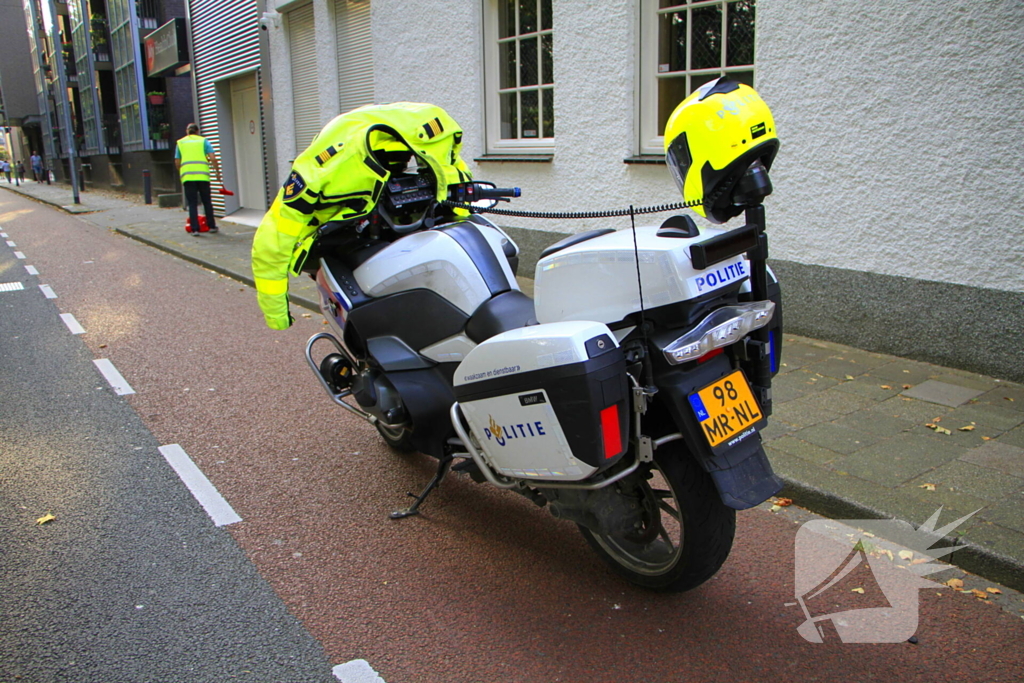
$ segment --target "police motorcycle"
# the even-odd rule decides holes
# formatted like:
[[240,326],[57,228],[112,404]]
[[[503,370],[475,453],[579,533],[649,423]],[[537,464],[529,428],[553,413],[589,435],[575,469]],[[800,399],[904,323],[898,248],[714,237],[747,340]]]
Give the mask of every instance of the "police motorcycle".
[[450,186],[448,202],[436,202],[431,170],[411,153],[377,152],[378,161],[392,171],[376,210],[356,224],[325,223],[303,266],[317,281],[321,310],[332,331],[314,335],[306,344],[306,359],[333,402],[371,423],[393,449],[426,453],[439,460],[436,474],[408,508],[391,513],[393,518],[410,517],[451,468],[479,482],[513,491],[577,525],[588,543],[613,569],[635,584],[661,591],[692,590],[715,574],[732,550],[736,512],[759,504],[781,489],[758,436],[772,410],[771,381],[779,366],[782,330],[780,289],[768,267],[763,200],[773,190],[768,173],[778,145],[770,110],[751,88],[721,78],[699,89],[679,106],[666,129],[668,163],[688,205],[717,225],[743,213],[742,227],[698,227],[690,216],[673,216],[660,225],[577,233],[545,249],[535,269],[535,300],[522,293],[517,283],[518,247],[485,213],[543,216],[497,208],[520,192],[474,181]]

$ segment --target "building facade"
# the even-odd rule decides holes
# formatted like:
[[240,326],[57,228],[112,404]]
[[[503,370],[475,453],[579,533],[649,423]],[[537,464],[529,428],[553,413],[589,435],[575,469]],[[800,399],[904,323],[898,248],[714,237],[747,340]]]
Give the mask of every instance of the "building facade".
[[213,194],[218,213],[235,214],[241,209],[260,214],[266,210],[272,186],[275,194],[278,184],[274,167],[273,140],[266,132],[269,120],[270,84],[263,66],[266,38],[261,37],[259,18],[264,4],[255,0],[188,0],[189,31],[192,50],[192,75],[195,92],[196,118],[202,133],[211,143],[221,163],[225,187],[233,188],[234,195]]
[[[183,0],[21,0],[21,27],[27,29],[29,64],[40,121],[27,120],[24,131],[37,138],[45,166],[60,180],[70,179],[72,163],[83,186],[113,187],[142,192],[144,171],[148,171],[155,192],[175,193],[179,186],[173,163],[173,131],[183,129],[192,116],[191,87],[181,73],[152,73],[143,54],[146,37],[167,22],[185,17]],[[15,21],[8,11],[4,19]]]
[[[279,177],[321,124],[352,104],[405,100],[434,102],[446,108],[464,128],[464,155],[477,178],[524,188],[518,207],[546,211],[582,211],[662,204],[680,199],[661,158],[664,122],[679,101],[700,84],[723,73],[755,86],[773,109],[782,146],[773,171],[775,194],[766,201],[773,267],[783,281],[788,331],[1024,381],[1020,352],[1024,334],[1024,191],[1006,175],[1024,164],[1022,147],[1004,143],[1024,93],[1024,5],[1013,2],[943,4],[814,0],[796,5],[778,0],[572,0],[428,0],[413,4],[395,0],[302,0],[272,3],[263,19],[269,30]],[[628,220],[557,221],[505,219],[529,254],[567,233],[602,227],[628,228]],[[348,41],[341,27],[354,14],[368,18],[368,38]],[[353,83],[364,84],[359,98],[344,100]],[[371,76],[351,74],[355,65]]]

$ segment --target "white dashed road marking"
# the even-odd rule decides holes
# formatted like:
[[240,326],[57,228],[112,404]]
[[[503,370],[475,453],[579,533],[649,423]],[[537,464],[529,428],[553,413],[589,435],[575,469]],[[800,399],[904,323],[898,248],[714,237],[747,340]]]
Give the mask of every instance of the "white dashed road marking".
[[17,246],[15,242],[8,240],[7,239],[6,245],[13,248]]
[[39,285],[39,287],[47,299],[53,299],[57,298],[57,296],[49,285]]
[[241,519],[203,473],[195,464],[179,444],[171,444],[157,448],[183,482],[212,519],[216,526],[223,526],[242,521]]
[[69,313],[60,314],[60,316],[72,334],[81,334],[85,333],[85,329],[81,326],[73,315]]
[[134,394],[135,392],[116,368],[109,359],[94,359],[94,363],[99,371],[114,390],[117,395],[123,395]]
[[19,251],[15,251],[14,254],[17,259],[24,259],[26,258],[24,254],[23,253]]
[[39,273],[35,266],[31,265],[26,265],[25,268],[28,274],[33,275],[38,275]]
[[9,283],[0,283],[0,292],[20,291],[24,289],[23,283],[19,282],[11,282]]

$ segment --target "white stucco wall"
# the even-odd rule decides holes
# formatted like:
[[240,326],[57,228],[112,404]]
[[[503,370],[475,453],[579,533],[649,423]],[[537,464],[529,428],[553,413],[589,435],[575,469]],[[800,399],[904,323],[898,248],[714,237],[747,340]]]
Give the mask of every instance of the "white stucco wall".
[[[521,186],[524,195],[508,207],[542,211],[584,211],[666,203],[680,200],[665,168],[625,164],[622,160],[636,153],[634,117],[634,57],[637,39],[635,3],[592,0],[555,1],[553,5],[556,149],[552,163],[473,163],[485,152],[482,17],[484,0],[423,0],[413,6],[402,0],[371,0],[377,74],[377,96],[380,101],[417,100],[433,102],[447,109],[465,130],[463,158],[471,165],[475,177],[504,186]],[[629,224],[629,218],[598,221],[561,221],[503,218],[504,224],[567,233],[600,227],[620,228]],[[657,215],[646,222],[659,221],[665,216]]]
[[[757,86],[775,114],[782,147],[773,171],[776,192],[767,202],[772,257],[803,263],[1024,293],[1024,186],[1017,181],[1024,164],[1024,150],[1018,141],[1024,88],[1024,5],[1019,0],[949,3],[906,2],[898,0],[759,0],[757,22]],[[638,3],[632,0],[554,0],[554,46],[556,147],[552,163],[473,163],[485,152],[482,14],[486,0],[371,0],[377,101],[425,100],[445,107],[465,129],[464,155],[477,178],[524,188],[513,208],[547,211],[581,211],[661,204],[680,200],[665,167],[622,163],[637,151]],[[291,134],[291,81],[285,21],[270,33],[278,165],[284,174],[296,152]],[[315,0],[325,121],[336,113],[335,58],[329,0]],[[630,220],[556,221],[508,218],[508,225],[567,233],[600,227],[626,228]],[[658,223],[665,213],[639,219],[640,224]],[[277,2],[274,7],[283,13],[298,3]]]
[[1020,143],[1024,97],[1024,4],[1015,0],[979,2],[923,2],[820,0],[795,3],[782,0],[758,0],[757,84],[760,92],[773,109],[782,146],[773,171],[776,193],[768,202],[773,256],[793,261],[1024,293],[1024,148]]

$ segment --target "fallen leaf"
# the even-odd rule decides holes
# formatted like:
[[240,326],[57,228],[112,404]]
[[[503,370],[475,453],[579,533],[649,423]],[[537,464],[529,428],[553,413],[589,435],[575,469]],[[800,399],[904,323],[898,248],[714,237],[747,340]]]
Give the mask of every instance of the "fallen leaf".
[[776,501],[776,505],[783,507],[787,507],[793,504],[792,499],[786,498],[778,498]]
[[851,592],[855,592],[860,594],[864,594],[865,593],[865,589],[861,587],[857,587],[859,588],[855,588],[851,589]]
[[901,550],[898,554],[901,559],[907,560],[911,560],[913,557],[913,552],[909,550]]
[[312,317],[311,314],[305,313],[301,315],[304,318],[308,318]]
[[37,519],[36,522],[37,525],[41,525],[52,521],[56,519],[54,515],[48,512],[47,514]]
[[104,349],[102,348],[107,348],[107,344],[101,344],[100,343],[99,348]]
[[993,594],[1002,594],[1001,590],[998,589],[993,587],[990,587],[986,588],[986,591]]
[[952,578],[945,582],[945,586],[946,585],[957,590],[961,590],[964,584],[962,580],[957,578]]
[[985,436],[981,436],[982,440],[986,441],[991,440],[992,437]]
[[972,589],[970,592],[978,598],[987,600],[989,597],[988,593],[978,589]]
[[769,511],[776,512],[782,509],[782,507],[778,505],[772,505]]
[[1015,399],[1011,397],[1007,396],[1003,399],[1011,402],[1015,402]]
[[882,385],[879,387],[885,390],[890,390],[893,388],[889,385]]
[[914,559],[911,563],[911,565],[916,565],[928,562],[930,561],[930,558],[924,557],[922,558],[918,558]]
[[962,427],[958,428],[958,431],[967,432],[973,431],[976,427],[973,425],[967,425]]
[[881,555],[882,554],[886,555],[889,559],[890,561],[894,561],[893,552],[892,554],[891,550],[885,549],[880,549],[879,551]]
[[925,489],[929,491],[935,491],[936,489],[936,485],[931,483],[927,483],[920,485],[917,487]]
[[864,531],[866,532],[863,532],[863,535],[867,537],[873,538],[876,536],[872,533],[868,532]]
[[931,429],[936,429],[937,427],[938,426],[933,423],[925,423],[924,427],[925,426]]
[[934,417],[932,421],[936,423],[941,422],[942,420],[941,416],[939,416],[935,418]]
[[323,325],[327,325],[329,324],[327,320],[323,320],[322,323]]
[[902,387],[905,390],[911,389],[912,387],[912,385],[908,384],[903,384]]
[[845,379],[849,380],[853,380],[855,378],[851,375],[845,375]]

